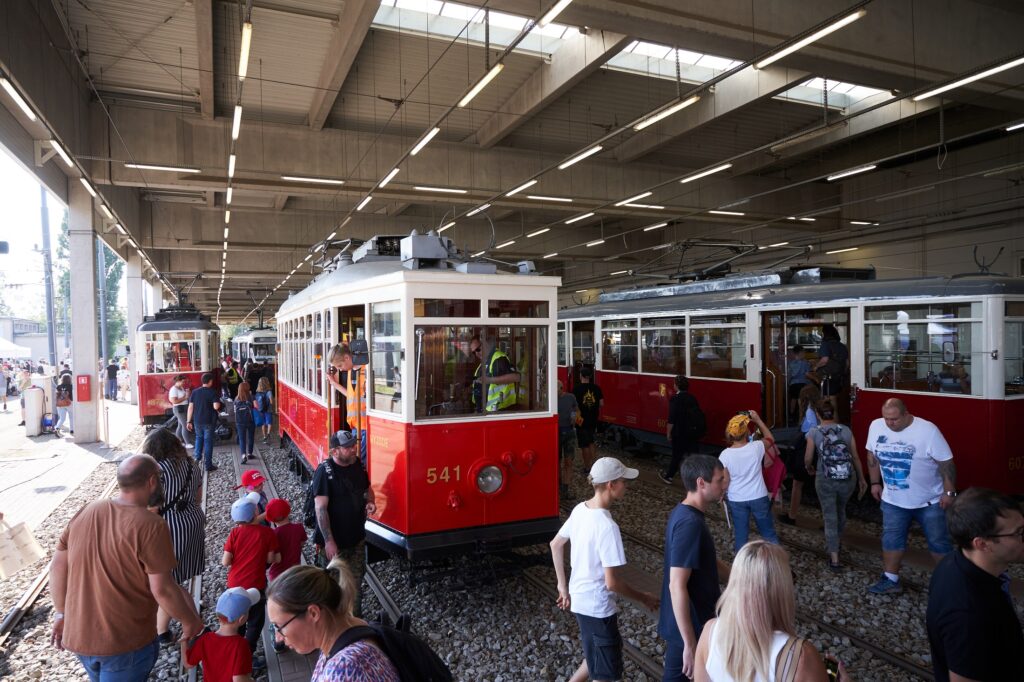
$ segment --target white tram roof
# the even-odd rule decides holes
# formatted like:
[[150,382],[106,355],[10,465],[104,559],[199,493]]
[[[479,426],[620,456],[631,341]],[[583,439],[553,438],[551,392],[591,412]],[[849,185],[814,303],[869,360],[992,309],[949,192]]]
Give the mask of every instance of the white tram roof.
[[989,295],[1024,296],[1024,278],[982,274],[905,279],[861,280],[835,280],[817,283],[784,284],[776,273],[754,273],[738,279],[737,286],[730,286],[725,279],[620,292],[603,296],[599,303],[559,310],[559,319],[585,319],[711,311],[744,308],[797,308],[803,305],[849,304],[864,301],[951,298],[971,298]]
[[[361,294],[359,298],[366,301],[376,300],[369,292],[381,287],[403,283],[411,284],[422,283],[458,285],[458,289],[453,289],[453,297],[474,297],[466,287],[489,285],[547,288],[557,290],[562,278],[549,276],[519,274],[500,271],[492,274],[466,273],[451,269],[436,269],[432,268],[410,269],[404,267],[399,259],[394,259],[357,262],[320,275],[301,291],[292,295],[282,304],[277,313],[278,319],[328,297]],[[509,291],[507,298],[515,298],[519,295]]]
[[158,311],[154,316],[146,316],[143,322],[136,327],[136,333],[149,332],[161,332],[207,330],[220,330],[219,326],[210,320],[209,316],[203,314],[192,305],[180,306],[173,305]]

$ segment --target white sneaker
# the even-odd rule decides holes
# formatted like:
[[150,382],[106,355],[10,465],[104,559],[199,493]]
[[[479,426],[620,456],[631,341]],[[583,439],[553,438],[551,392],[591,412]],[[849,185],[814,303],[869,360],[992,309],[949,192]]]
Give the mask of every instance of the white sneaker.
[[195,445],[186,443],[185,446],[186,449],[194,449],[194,446]]

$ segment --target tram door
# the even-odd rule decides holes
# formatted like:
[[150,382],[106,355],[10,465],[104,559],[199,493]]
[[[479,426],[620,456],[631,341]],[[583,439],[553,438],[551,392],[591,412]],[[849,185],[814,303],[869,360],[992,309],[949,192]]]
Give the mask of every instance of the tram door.
[[[849,308],[817,308],[766,312],[761,314],[761,346],[764,355],[762,366],[763,416],[769,428],[799,427],[803,417],[798,411],[798,399],[799,388],[789,388],[797,385],[805,367],[813,368],[818,360],[818,352],[822,339],[822,329],[825,324],[831,324],[836,327],[843,343],[849,347]],[[840,420],[849,424],[849,403],[846,388],[839,398]],[[807,364],[803,365],[794,350],[798,347],[802,349],[803,361]]]
[[566,387],[567,391],[580,382],[580,372],[584,369],[594,370],[596,361],[595,356],[595,322],[591,321],[571,321],[571,355],[572,365],[570,370],[571,386]]
[[[366,339],[365,308],[363,304],[339,307],[336,313],[338,343],[348,347],[353,339]],[[344,396],[338,391],[334,391],[334,409],[332,415],[331,433],[339,429],[347,429],[346,401]],[[339,376],[339,381],[344,385],[348,380],[348,376]],[[322,362],[327,363],[326,355]]]

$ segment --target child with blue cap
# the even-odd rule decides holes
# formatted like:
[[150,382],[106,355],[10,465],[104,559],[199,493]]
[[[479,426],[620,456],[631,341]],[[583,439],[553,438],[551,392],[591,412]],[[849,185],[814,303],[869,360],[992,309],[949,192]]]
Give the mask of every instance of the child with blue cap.
[[[252,654],[256,652],[258,642],[265,619],[265,603],[262,596],[267,586],[266,566],[280,560],[279,543],[273,530],[266,526],[260,525],[257,517],[260,495],[256,492],[252,492],[232,503],[231,516],[236,523],[225,543],[222,564],[229,568],[227,582],[228,588],[255,588],[262,597],[251,607],[245,629],[245,636]],[[256,660],[256,668],[261,667],[262,660]]]
[[228,589],[220,595],[216,607],[219,628],[215,631],[206,630],[189,644],[182,642],[182,657],[188,669],[202,663],[203,677],[207,682],[251,682],[253,666],[252,653],[245,639],[240,633],[246,622],[250,609],[260,602],[261,596],[259,589],[234,587]]

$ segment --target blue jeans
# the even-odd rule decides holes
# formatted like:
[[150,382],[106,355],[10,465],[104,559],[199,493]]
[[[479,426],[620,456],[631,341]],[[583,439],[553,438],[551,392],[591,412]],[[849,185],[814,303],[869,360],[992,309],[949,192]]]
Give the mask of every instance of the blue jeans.
[[882,501],[881,506],[883,517],[882,546],[883,551],[905,551],[910,524],[916,519],[925,534],[929,551],[935,554],[946,554],[953,550],[947,529],[945,513],[937,503],[914,509],[907,509]]
[[116,378],[114,379],[106,379],[106,398],[110,400],[116,400],[117,396],[117,382]]
[[360,441],[360,456],[364,471],[367,467],[367,431],[364,429],[359,430],[353,429],[353,433],[358,433]]
[[77,655],[92,682],[145,682],[154,666],[159,653],[159,641],[155,639],[151,643],[137,650],[121,654],[106,656],[95,656]]
[[246,423],[236,423],[237,435],[241,455],[253,455],[254,440],[256,427],[254,421],[250,421]]
[[748,540],[750,516],[753,517],[762,538],[774,544],[781,544],[775,532],[771,511],[770,498],[766,496],[758,499],[738,502],[731,500],[727,500],[728,509],[731,516],[734,529],[734,548],[737,553]]
[[194,456],[196,460],[203,463],[205,457],[205,468],[208,469],[212,467],[213,463],[212,458],[214,443],[216,436],[214,432],[215,428],[214,424],[206,425],[202,425],[194,424],[195,441],[194,448]]

